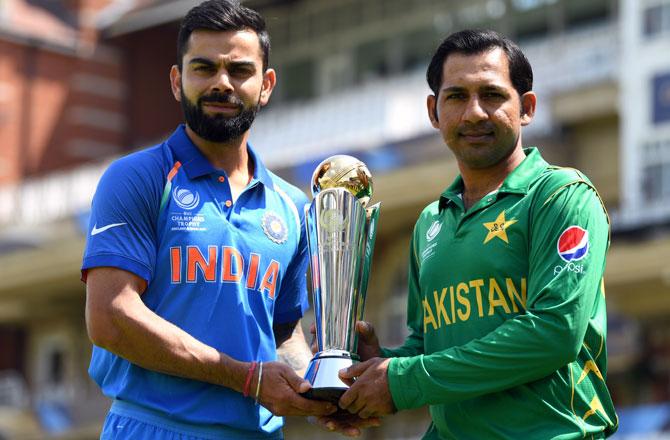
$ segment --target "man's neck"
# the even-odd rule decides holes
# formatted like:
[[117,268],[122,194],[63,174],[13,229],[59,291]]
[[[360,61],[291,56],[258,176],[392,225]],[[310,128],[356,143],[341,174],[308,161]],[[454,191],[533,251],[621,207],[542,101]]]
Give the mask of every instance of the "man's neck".
[[248,131],[238,138],[222,143],[211,142],[204,139],[198,135],[186,125],[186,131],[189,137],[194,144],[215,168],[222,170],[226,173],[234,198],[247,186],[253,177],[254,169],[254,165],[252,160],[250,160],[247,148]]
[[493,192],[500,188],[506,178],[525,158],[525,154],[522,148],[516,148],[512,154],[505,159],[494,166],[482,169],[475,169],[459,166],[463,183],[463,192],[462,197],[464,204],[465,210],[468,210],[489,193]]

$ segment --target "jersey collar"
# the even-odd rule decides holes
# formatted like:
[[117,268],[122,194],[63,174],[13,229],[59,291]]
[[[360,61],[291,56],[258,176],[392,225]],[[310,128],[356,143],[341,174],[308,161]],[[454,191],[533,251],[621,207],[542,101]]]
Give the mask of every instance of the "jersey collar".
[[[548,164],[542,157],[539,151],[536,147],[524,148],[525,158],[506,178],[498,191],[500,193],[509,193],[526,194],[531,183],[547,168]],[[447,207],[450,202],[459,204],[460,195],[463,191],[463,182],[462,178],[459,174],[452,183],[442,194],[439,201],[439,209],[440,211]]]
[[[189,179],[193,179],[219,171],[215,168],[192,142],[186,132],[184,124],[180,124],[167,141],[177,160],[181,163],[184,170]],[[247,147],[250,159],[254,162],[254,175],[250,184],[252,187],[257,181],[270,188],[274,188],[273,181],[267,169],[248,142]]]

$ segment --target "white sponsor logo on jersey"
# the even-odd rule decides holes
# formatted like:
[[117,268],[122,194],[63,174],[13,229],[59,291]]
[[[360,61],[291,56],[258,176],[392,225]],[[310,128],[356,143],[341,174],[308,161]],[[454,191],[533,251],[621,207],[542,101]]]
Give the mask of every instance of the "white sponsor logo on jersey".
[[97,227],[97,223],[96,223],[91,231],[91,236],[93,236],[112,228],[124,225],[126,225],[126,223],[115,223],[106,225],[99,228]]

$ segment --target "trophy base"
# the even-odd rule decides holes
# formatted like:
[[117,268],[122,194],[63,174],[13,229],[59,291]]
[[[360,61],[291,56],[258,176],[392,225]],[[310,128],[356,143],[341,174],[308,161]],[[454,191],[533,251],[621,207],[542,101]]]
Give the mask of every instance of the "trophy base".
[[305,379],[309,381],[312,386],[312,388],[301,395],[310,399],[328,401],[337,404],[341,396],[350,387],[340,379],[338,375],[339,370],[349,367],[358,361],[358,356],[342,350],[327,350],[316,354],[310,362],[305,375]]

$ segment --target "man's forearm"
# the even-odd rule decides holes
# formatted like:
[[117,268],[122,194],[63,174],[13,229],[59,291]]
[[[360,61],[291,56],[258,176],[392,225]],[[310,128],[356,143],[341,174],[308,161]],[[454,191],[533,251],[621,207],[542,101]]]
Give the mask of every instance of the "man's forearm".
[[304,333],[299,322],[295,327],[295,328],[290,338],[286,340],[283,344],[278,347],[277,353],[279,360],[289,365],[298,375],[303,376],[308,364],[312,357],[312,355],[308,345],[304,337]]
[[[92,341],[97,345],[143,368],[168,374],[220,385],[239,391],[242,389],[248,364],[236,360],[199,341],[181,329],[157,315],[146,307],[138,294],[130,289],[121,289],[121,293],[108,302],[89,294],[87,301],[87,323]],[[96,280],[89,280],[90,285]]]

